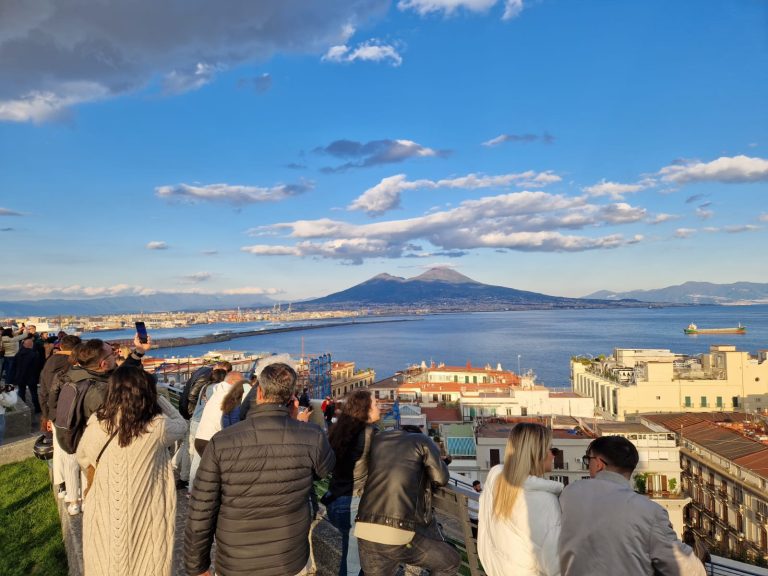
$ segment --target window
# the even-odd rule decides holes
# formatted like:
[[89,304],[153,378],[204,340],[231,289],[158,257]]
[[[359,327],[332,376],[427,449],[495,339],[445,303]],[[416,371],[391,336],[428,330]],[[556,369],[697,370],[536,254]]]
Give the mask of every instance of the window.
[[379,390],[375,390],[374,393],[374,397],[379,400],[380,396]]
[[432,397],[432,401],[434,402],[438,402],[438,398],[439,398],[438,394],[433,394]]
[[723,407],[723,399],[721,396],[717,396],[716,399],[716,407],[722,409]]
[[442,401],[445,402],[449,402],[451,401],[451,397],[450,394],[443,394],[442,397]]
[[689,396],[685,396],[684,406],[687,407],[692,407],[691,397]]
[[732,404],[733,408],[738,408],[739,406],[739,398],[738,396],[734,396],[733,398],[732,396]]
[[456,375],[454,375],[453,379],[454,383],[458,383],[458,376]]
[[473,383],[476,384],[477,384],[477,376],[473,376]]
[[656,400],[661,400],[661,396],[656,396]]
[[492,467],[499,464],[500,462],[500,450],[498,449],[490,449],[490,466]]
[[701,396],[700,401],[700,406],[703,407],[707,407],[707,397],[705,396]]
[[464,379],[464,383],[469,383],[469,376],[465,376]]

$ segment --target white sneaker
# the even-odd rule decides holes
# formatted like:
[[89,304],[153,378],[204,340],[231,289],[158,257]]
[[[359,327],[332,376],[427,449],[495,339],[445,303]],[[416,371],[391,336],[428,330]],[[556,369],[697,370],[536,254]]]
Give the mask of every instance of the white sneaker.
[[81,513],[82,509],[80,504],[77,502],[72,502],[67,505],[67,511],[70,516],[75,516]]

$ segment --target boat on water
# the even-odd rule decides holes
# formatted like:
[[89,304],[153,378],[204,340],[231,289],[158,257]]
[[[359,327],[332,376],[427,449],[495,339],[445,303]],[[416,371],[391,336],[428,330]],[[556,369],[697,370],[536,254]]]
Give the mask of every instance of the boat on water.
[[688,335],[707,334],[723,335],[724,334],[746,334],[746,327],[739,323],[737,327],[715,328],[699,328],[696,324],[692,323],[684,329],[684,333]]

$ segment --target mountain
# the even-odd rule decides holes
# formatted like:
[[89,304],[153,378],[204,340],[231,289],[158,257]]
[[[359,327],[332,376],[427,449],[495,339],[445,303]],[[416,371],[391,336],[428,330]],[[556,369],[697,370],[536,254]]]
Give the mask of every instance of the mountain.
[[768,284],[764,283],[738,282],[730,284],[718,284],[706,282],[686,282],[679,285],[650,290],[637,290],[625,292],[599,291],[585,297],[610,300],[629,299],[636,299],[648,302],[660,302],[682,304],[768,304]]
[[418,276],[407,279],[386,274],[380,274],[362,283],[345,290],[320,298],[303,302],[293,308],[342,307],[426,307],[437,310],[495,310],[513,308],[563,308],[632,305],[626,302],[565,298],[481,283],[450,269],[444,268],[433,268]]
[[15,301],[0,301],[0,318],[35,316],[68,315],[86,316],[93,315],[147,312],[199,311],[219,309],[252,308],[272,305],[274,301],[265,296],[257,295],[239,295],[180,293],[165,293],[145,296],[124,296],[73,300],[75,299],[54,299]]

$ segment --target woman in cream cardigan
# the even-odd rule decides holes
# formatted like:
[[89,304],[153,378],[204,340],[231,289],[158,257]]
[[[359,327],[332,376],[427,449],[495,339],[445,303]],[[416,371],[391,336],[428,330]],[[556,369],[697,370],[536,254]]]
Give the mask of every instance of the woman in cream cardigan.
[[504,463],[493,467],[490,471],[480,499],[478,545],[478,553],[488,576],[560,576],[558,543],[560,532],[560,518],[559,495],[563,488],[563,484],[543,478],[544,474],[552,470],[554,455],[550,445],[552,435],[550,429],[535,423],[517,423],[510,433],[506,445]]
[[83,535],[84,576],[170,576],[172,572],[176,503],[175,482],[168,448],[186,432],[186,422],[168,400],[157,394],[154,377],[137,367],[119,367],[110,377],[105,402],[101,409],[92,415],[77,450],[78,461],[85,471],[89,465],[95,468],[93,481],[84,500]]

